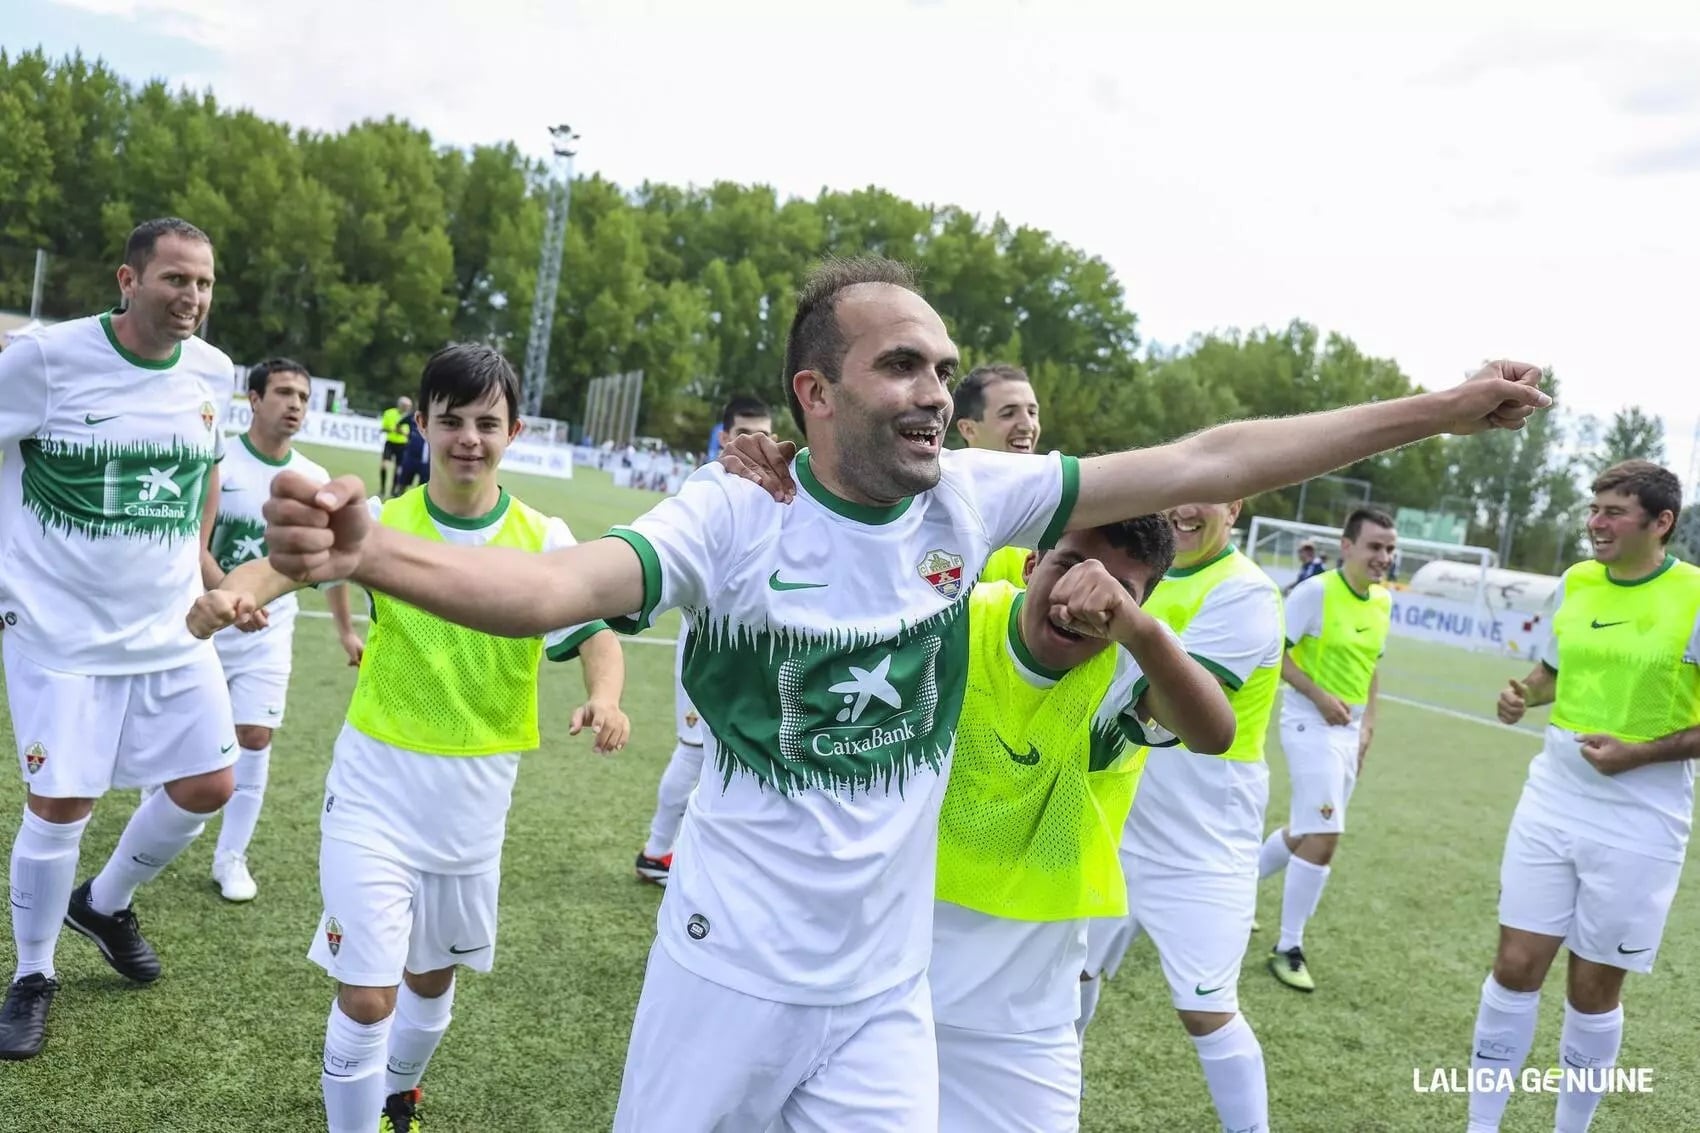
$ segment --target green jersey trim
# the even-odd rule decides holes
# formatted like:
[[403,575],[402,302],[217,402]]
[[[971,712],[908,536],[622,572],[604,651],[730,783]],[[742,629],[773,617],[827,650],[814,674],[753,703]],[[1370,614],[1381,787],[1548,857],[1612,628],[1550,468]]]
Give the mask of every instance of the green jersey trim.
[[1244,682],[1234,673],[1220,664],[1206,657],[1195,653],[1190,653],[1192,658],[1221,682],[1231,691],[1239,691],[1243,686]]
[[1053,547],[1065,534],[1079,495],[1079,463],[1077,458],[1064,454],[1061,458],[1062,484],[1058,506],[1040,540],[1038,549],[1047,550]]
[[1219,552],[1208,559],[1186,568],[1171,568],[1164,577],[1173,578],[1184,578],[1197,574],[1235,553],[1236,549],[1231,542]]
[[1345,573],[1342,566],[1335,571],[1339,576],[1346,590],[1353,596],[1361,601],[1370,601],[1370,595],[1368,591],[1360,592],[1352,586]]
[[599,620],[585,624],[562,641],[550,646],[546,650],[547,659],[552,662],[562,662],[569,661],[577,657],[583,643],[596,634],[610,628],[607,624]]
[[1059,670],[1045,666],[1033,656],[1021,636],[1019,626],[1020,613],[1024,605],[1026,592],[1022,591],[1016,595],[1011,605],[1007,623],[1007,635],[1010,648],[1018,664],[1043,679],[1053,681],[1059,680],[1066,675],[1067,670]]
[[253,444],[248,434],[244,433],[240,435],[240,441],[254,459],[267,466],[279,468],[285,467],[290,461],[292,454],[287,454],[281,459],[270,457],[260,452]]
[[511,498],[505,489],[499,489],[498,501],[490,511],[479,516],[471,517],[456,516],[444,510],[433,501],[426,489],[424,500],[427,512],[432,520],[447,528],[469,531],[482,530],[500,521],[506,513]]
[[1609,566],[1604,572],[1606,580],[1613,585],[1623,587],[1632,587],[1644,585],[1657,579],[1667,571],[1678,561],[1674,556],[1667,553],[1661,565],[1651,573],[1639,578],[1627,580],[1618,579],[1612,575]]
[[812,470],[809,450],[805,449],[796,456],[797,478],[805,492],[830,511],[854,522],[875,526],[889,523],[904,515],[913,501],[913,497],[907,497],[897,503],[884,507],[854,503],[838,496],[822,485]]
[[617,527],[608,531],[607,536],[627,543],[638,556],[643,574],[643,606],[637,614],[608,618],[606,624],[616,632],[631,635],[650,627],[662,593],[662,570],[659,557],[653,546],[645,536],[631,528]]
[[99,316],[100,324],[110,345],[124,361],[139,368],[158,371],[170,369],[176,365],[181,358],[182,348],[181,342],[177,343],[169,356],[165,359],[147,359],[133,353],[121,343],[112,324],[112,315],[122,312],[115,308]]

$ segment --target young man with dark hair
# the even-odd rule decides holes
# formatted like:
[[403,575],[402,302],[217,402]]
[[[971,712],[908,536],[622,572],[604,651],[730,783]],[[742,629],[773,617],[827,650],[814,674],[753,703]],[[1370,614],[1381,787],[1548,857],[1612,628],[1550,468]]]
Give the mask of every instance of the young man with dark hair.
[[[277,569],[304,582],[345,576],[450,620],[497,634],[530,634],[557,621],[608,617],[635,631],[669,608],[683,608],[691,627],[683,679],[707,726],[705,757],[714,761],[685,817],[635,1020],[615,1125],[619,1131],[786,1127],[921,1130],[937,1123],[937,1062],[926,970],[931,943],[937,816],[965,684],[969,649],[967,596],[992,549],[1010,544],[1050,548],[1064,535],[1201,498],[1234,498],[1293,482],[1433,434],[1517,427],[1551,399],[1537,389],[1538,367],[1497,362],[1454,389],[1305,417],[1224,425],[1168,446],[1089,459],[941,450],[958,356],[942,322],[900,264],[866,259],[828,262],[803,284],[786,352],[788,400],[810,446],[793,460],[767,437],[758,442],[798,488],[793,507],[773,508],[771,493],[714,463],[693,475],[678,494],[603,540],[544,556],[444,546],[371,523],[356,479],[279,478],[268,506],[268,540]],[[1109,622],[1107,611],[1084,605],[1056,616]]]
[[[1498,947],[1492,970],[1483,984],[1471,1060],[1472,1072],[1498,1081],[1519,1071],[1532,1046],[1542,986],[1561,945],[1570,952],[1558,1065],[1565,1075],[1554,1127],[1562,1133],[1579,1133],[1589,1128],[1623,1039],[1622,988],[1627,972],[1651,973],[1678,884],[1692,828],[1694,759],[1700,756],[1700,568],[1674,559],[1666,549],[1682,507],[1681,484],[1672,471],[1638,459],[1607,468],[1593,483],[1587,526],[1594,557],[1565,571],[1549,608],[1550,633],[1534,670],[1499,694],[1499,720],[1515,725],[1530,706],[1553,705],[1541,750],[1534,758],[1507,835],[1500,875]],[[1471,1091],[1469,1133],[1496,1133],[1510,1093],[1497,1088]]]
[[[55,325],[0,351],[0,633],[10,714],[28,796],[11,855],[10,914],[19,965],[0,1012],[0,1058],[24,1059],[41,1051],[49,1007],[58,988],[53,959],[62,923],[93,940],[116,971],[139,984],[158,979],[161,966],[131,910],[134,893],[182,852],[230,797],[237,742],[217,653],[184,630],[183,615],[202,591],[201,554],[220,502],[214,466],[223,456],[220,407],[228,400],[233,363],[196,335],[211,306],[215,264],[209,238],[184,220],[169,218],[143,223],[131,234],[117,275],[124,309]],[[73,892],[81,838],[96,800],[112,788],[141,788],[163,783],[132,815],[108,863]]]
[[[1152,515],[1064,535],[1053,549],[1029,555],[1026,591],[1004,582],[982,583],[970,596],[970,661],[951,770],[940,813],[932,959],[928,970],[938,1046],[941,1133],[978,1133],[998,1129],[1064,1130],[1078,1127],[1081,1067],[1077,1028],[1090,918],[1120,915],[1128,909],[1117,847],[1134,797],[1140,745],[1181,737],[1201,751],[1224,751],[1234,739],[1233,713],[1211,674],[1191,658],[1175,635],[1141,608],[1175,556],[1175,534],[1166,516]],[[1058,607],[1101,612],[1069,621],[1057,616]]]
[[[968,447],[994,451],[1035,454],[1040,433],[1038,398],[1024,369],[1004,362],[977,367],[964,377],[953,392],[955,426]],[[1029,548],[1007,547],[995,550],[980,576],[980,581],[1006,581],[1018,587],[1025,585]]]
[[[659,781],[656,806],[647,840],[634,861],[636,874],[643,881],[666,886],[672,860],[674,843],[692,793],[700,778],[703,760],[703,741],[701,718],[682,681],[687,641],[686,627],[681,627],[676,650],[675,691],[677,744]],[[728,445],[744,435],[774,436],[770,407],[757,398],[740,395],[727,402],[721,416],[721,442]]]
[[[346,723],[336,743],[323,806],[320,876],[325,909],[309,955],[339,982],[326,1033],[322,1085],[330,1133],[414,1133],[423,1071],[450,1021],[457,965],[489,972],[495,951],[500,857],[520,753],[537,748],[539,662],[584,656],[587,701],[572,717],[571,735],[591,728],[599,752],[623,748],[630,724],[618,705],[624,679],[621,646],[600,621],[540,634],[500,638],[464,629],[375,592],[372,627]],[[481,345],[454,345],[437,352],[426,365],[419,394],[421,427],[428,433],[435,467],[430,483],[387,502],[371,496],[364,513],[381,526],[443,545],[506,547],[528,556],[574,545],[566,523],[534,511],[499,486],[499,465],[509,443],[519,434],[517,374],[497,350]],[[197,604],[190,621],[198,633],[211,632],[295,586],[260,559],[239,568]]]
[[1287,647],[1281,674],[1287,686],[1282,701],[1281,740],[1291,782],[1289,823],[1267,838],[1259,855],[1259,878],[1286,870],[1280,937],[1267,964],[1282,985],[1307,993],[1316,989],[1303,952],[1304,928],[1317,909],[1345,823],[1347,807],[1374,733],[1378,668],[1391,628],[1391,594],[1382,583],[1396,545],[1394,520],[1384,512],[1361,507],[1350,514],[1342,531],[1339,569],[1311,577],[1291,590],[1285,610]]
[[[246,860],[267,787],[273,732],[283,724],[292,665],[293,631],[299,605],[294,594],[284,595],[267,607],[254,628],[232,626],[214,637],[229,693],[240,753],[234,771],[236,789],[224,810],[211,874],[226,901],[251,901],[258,893]],[[246,561],[265,557],[263,504],[268,497],[271,479],[283,470],[295,470],[323,482],[328,472],[294,448],[292,439],[305,422],[311,383],[305,366],[287,358],[273,358],[252,367],[247,378],[251,425],[221,461],[219,507],[209,545],[203,560],[203,577],[208,587],[216,587],[230,571]],[[325,589],[325,598],[351,666],[358,664],[364,647],[352,624],[347,587],[338,585]]]

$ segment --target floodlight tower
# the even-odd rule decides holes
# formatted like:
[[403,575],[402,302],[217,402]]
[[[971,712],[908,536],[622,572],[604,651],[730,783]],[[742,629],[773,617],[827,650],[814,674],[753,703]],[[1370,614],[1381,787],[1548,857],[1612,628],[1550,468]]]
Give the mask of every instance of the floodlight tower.
[[521,413],[531,416],[539,415],[545,386],[551,332],[563,258],[575,149],[572,144],[580,138],[567,124],[551,127],[553,157],[548,195],[547,215],[541,248],[538,276],[530,320],[529,334],[523,370]]

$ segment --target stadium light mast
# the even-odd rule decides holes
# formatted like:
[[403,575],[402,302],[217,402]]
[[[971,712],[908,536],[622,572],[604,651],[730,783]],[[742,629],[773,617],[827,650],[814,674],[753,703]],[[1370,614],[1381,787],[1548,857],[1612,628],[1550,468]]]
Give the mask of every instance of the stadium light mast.
[[573,169],[574,143],[580,138],[567,124],[551,127],[553,157],[546,218],[523,372],[521,411],[524,415],[539,416],[547,378],[547,367],[551,333],[563,257]]

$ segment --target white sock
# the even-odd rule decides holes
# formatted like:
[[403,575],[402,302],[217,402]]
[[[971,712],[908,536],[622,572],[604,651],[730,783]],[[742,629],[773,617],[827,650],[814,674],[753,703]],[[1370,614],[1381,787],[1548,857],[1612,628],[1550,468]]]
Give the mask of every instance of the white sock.
[[1560,1043],[1560,1071],[1587,1070],[1601,1089],[1570,1089],[1568,1074],[1558,1099],[1554,1133],[1586,1133],[1603,1095],[1602,1073],[1615,1066],[1621,1043],[1624,1017],[1621,1005],[1604,1014],[1584,1014],[1566,1001]]
[[1302,948],[1304,929],[1309,919],[1316,913],[1331,867],[1315,865],[1301,858],[1293,857],[1289,863],[1285,879],[1281,923],[1281,934],[1276,950],[1284,953],[1294,948]]
[[1266,878],[1286,868],[1293,854],[1287,844],[1284,829],[1277,828],[1265,841],[1259,853],[1258,868],[1259,880]]
[[1095,1013],[1101,990],[1102,976],[1080,980],[1080,1012],[1076,1022],[1077,1033],[1080,1041],[1083,1045],[1085,1031]]
[[690,795],[700,777],[704,751],[702,745],[688,744],[681,741],[676,746],[662,775],[657,791],[657,808],[653,817],[649,836],[643,851],[646,856],[659,859],[670,853],[683,819]]
[[111,857],[93,881],[90,893],[90,904],[96,912],[108,916],[129,907],[139,886],[153,879],[201,833],[208,816],[181,809],[164,790],[159,790],[141,803],[126,826]]
[[394,1015],[372,1024],[359,1024],[343,1013],[339,1003],[333,1003],[326,1031],[321,1082],[329,1133],[373,1133],[381,1116],[385,1099],[383,1071],[387,1041]]
[[216,852],[246,854],[259,818],[268,777],[271,748],[269,744],[258,750],[242,749],[234,768],[235,791],[223,810]]
[[1267,1133],[1269,1126],[1267,1080],[1263,1053],[1255,1034],[1243,1016],[1236,1014],[1233,1020],[1213,1033],[1193,1039],[1213,1102],[1224,1130],[1230,1133]]
[[75,884],[80,840],[89,818],[63,824],[51,823],[26,809],[12,849],[10,868],[10,901],[12,926],[18,961],[15,979],[35,973],[54,976],[54,950]]
[[404,983],[398,990],[394,1017],[395,1023],[390,1033],[384,1091],[386,1096],[417,1087],[433,1054],[451,1021],[455,987],[453,982],[443,995],[432,999],[419,996]]
[[[1508,1069],[1515,1075],[1523,1066],[1532,1044],[1537,1022],[1540,990],[1521,992],[1503,988],[1490,973],[1483,984],[1470,1063],[1472,1072],[1487,1069],[1497,1072]],[[1497,1131],[1511,1092],[1470,1092],[1468,1109],[1470,1129],[1478,1133]]]

